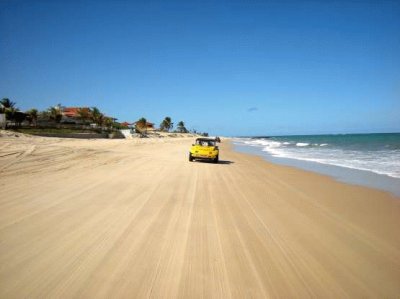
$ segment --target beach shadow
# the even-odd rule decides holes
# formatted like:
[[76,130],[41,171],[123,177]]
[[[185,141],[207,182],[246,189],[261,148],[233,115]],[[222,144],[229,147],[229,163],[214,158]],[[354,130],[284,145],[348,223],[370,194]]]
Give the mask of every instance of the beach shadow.
[[223,160],[218,160],[220,161],[216,164],[220,164],[227,165],[235,163],[233,161]]
[[210,164],[221,165],[229,165],[234,163],[233,161],[225,160],[219,160],[219,162],[217,163],[212,162],[214,161],[202,160],[195,160],[195,162]]

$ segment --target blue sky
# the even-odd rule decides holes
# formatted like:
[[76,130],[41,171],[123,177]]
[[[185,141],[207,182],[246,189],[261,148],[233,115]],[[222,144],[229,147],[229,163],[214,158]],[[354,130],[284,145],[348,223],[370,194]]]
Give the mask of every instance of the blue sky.
[[0,0],[0,98],[9,97],[22,111],[34,107],[42,110],[59,103],[68,106],[96,106],[106,114],[117,117],[119,121],[133,121],[143,116],[157,124],[167,115],[176,123],[182,120],[192,129],[218,135],[273,135],[364,132],[400,132],[400,2],[387,0],[375,1],[105,1],[26,1]]

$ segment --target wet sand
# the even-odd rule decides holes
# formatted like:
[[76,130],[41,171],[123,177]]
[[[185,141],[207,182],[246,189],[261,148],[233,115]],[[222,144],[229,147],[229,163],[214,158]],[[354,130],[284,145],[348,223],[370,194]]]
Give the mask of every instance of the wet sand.
[[234,152],[228,142],[221,143],[221,164],[188,162],[187,151],[193,139],[173,138],[138,140],[81,140],[2,136],[0,142],[0,298],[260,298],[398,298],[400,294],[400,198],[381,191],[337,182],[328,177],[266,162],[262,158]]

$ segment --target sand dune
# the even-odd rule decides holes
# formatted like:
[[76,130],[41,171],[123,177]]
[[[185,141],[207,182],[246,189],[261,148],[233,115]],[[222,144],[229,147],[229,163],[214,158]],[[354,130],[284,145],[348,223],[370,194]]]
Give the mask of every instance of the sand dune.
[[69,140],[21,136],[0,136],[0,298],[293,298],[398,298],[400,294],[400,199],[383,192],[340,183],[326,177],[287,167],[269,164],[257,158],[232,151],[228,142],[222,143],[221,164],[187,162],[187,151],[193,139],[127,140]]

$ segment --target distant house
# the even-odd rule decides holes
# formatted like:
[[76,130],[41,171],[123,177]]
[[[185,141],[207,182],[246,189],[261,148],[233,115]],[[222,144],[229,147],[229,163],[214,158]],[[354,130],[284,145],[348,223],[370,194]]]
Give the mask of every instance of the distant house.
[[135,123],[131,123],[124,121],[126,122],[122,122],[121,125],[121,126],[126,127],[132,128],[134,124]]
[[[155,128],[154,123],[146,122],[146,130],[149,131],[155,131]],[[137,124],[137,123],[140,121],[137,121],[133,123],[136,128]]]
[[78,118],[80,117],[79,112],[81,110],[86,110],[89,115],[91,111],[90,108],[86,107],[63,107],[62,110],[62,115],[69,118]]
[[60,122],[67,123],[77,123],[81,122],[80,110],[86,111],[89,118],[91,114],[91,112],[90,108],[86,107],[62,107],[62,112],[61,110],[62,116],[62,121]]
[[[61,110],[62,118],[61,123],[78,124],[84,124],[89,125],[94,128],[98,127],[99,125],[95,123],[92,118],[93,117],[91,108],[87,107],[62,107]],[[109,127],[118,120],[117,118],[109,116],[103,115],[103,123],[102,127]]]
[[62,110],[62,115],[65,117],[71,118],[78,117],[78,109],[81,109],[77,107],[63,107]]

